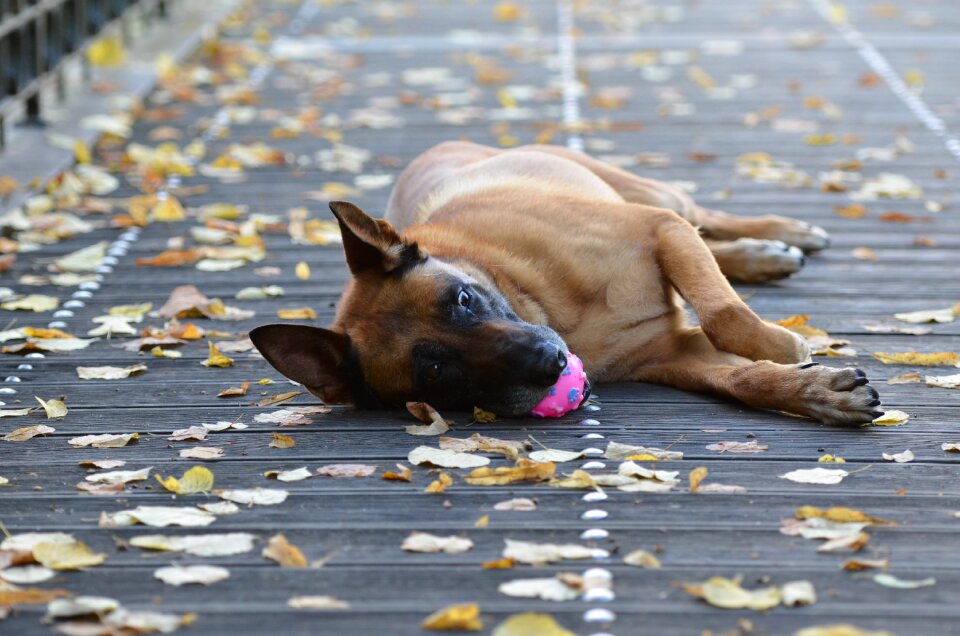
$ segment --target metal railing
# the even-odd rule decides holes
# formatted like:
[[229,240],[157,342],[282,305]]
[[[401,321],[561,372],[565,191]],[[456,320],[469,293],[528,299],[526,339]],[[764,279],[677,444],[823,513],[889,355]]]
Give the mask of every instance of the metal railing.
[[63,66],[69,59],[82,53],[93,39],[112,23],[125,20],[131,8],[138,6],[144,16],[166,16],[168,0],[0,0],[0,102],[0,150],[5,144],[5,120],[13,110],[21,106],[27,123],[40,123],[42,114],[41,91],[51,82],[57,87],[57,95],[62,98],[65,89]]

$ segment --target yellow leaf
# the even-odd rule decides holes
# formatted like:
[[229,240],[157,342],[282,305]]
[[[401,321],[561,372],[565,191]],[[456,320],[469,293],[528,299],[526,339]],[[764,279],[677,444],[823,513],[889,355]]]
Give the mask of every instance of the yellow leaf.
[[870,631],[864,630],[849,624],[836,624],[832,625],[815,626],[802,629],[796,632],[793,636],[893,636],[892,632],[882,631]]
[[154,221],[165,222],[172,222],[184,220],[186,217],[184,209],[176,197],[170,196],[158,202],[150,212]]
[[808,315],[800,314],[802,315],[794,315],[784,319],[774,322],[778,325],[787,328],[807,325],[809,319]]
[[624,562],[628,565],[649,569],[660,569],[662,565],[658,558],[652,554],[642,549],[638,549],[631,552],[624,557]]
[[960,364],[960,354],[953,352],[921,353],[915,352],[891,353],[877,352],[872,355],[873,357],[885,364],[928,366],[955,366]]
[[493,8],[493,15],[494,19],[500,22],[510,22],[517,21],[522,15],[523,11],[520,5],[512,2],[500,2]]
[[474,407],[474,421],[480,423],[490,423],[495,422],[497,417],[494,413],[483,410],[477,407]]
[[432,494],[439,494],[443,493],[445,489],[453,483],[452,477],[448,474],[444,472],[440,472],[437,479],[429,484],[425,489],[424,492]]
[[289,568],[307,568],[308,562],[302,551],[297,547],[289,542],[282,533],[278,533],[269,539],[267,546],[263,549],[262,556],[275,561],[282,567]]
[[168,491],[181,495],[185,495],[211,491],[213,487],[214,481],[214,475],[210,470],[202,466],[194,466],[185,472],[179,480],[175,476],[170,476],[164,479],[159,475],[155,476],[158,482],[162,484]]
[[527,613],[512,615],[496,627],[490,636],[576,636],[575,634],[559,625],[550,614],[532,613]]
[[281,309],[277,310],[277,316],[282,319],[297,320],[316,320],[318,316],[315,310],[309,306],[301,308]]
[[298,279],[303,280],[308,280],[310,277],[310,267],[305,261],[301,261],[296,264],[295,269],[295,274]]
[[108,310],[108,315],[115,316],[127,317],[135,319],[145,314],[151,310],[154,304],[148,302],[148,303],[133,305],[123,305],[110,307]]
[[43,328],[23,327],[22,331],[27,337],[34,338],[43,339],[58,338],[56,339],[64,338],[69,339],[75,337],[72,335],[58,329]]
[[222,354],[217,348],[212,341],[208,341],[209,347],[209,354],[208,359],[200,363],[204,366],[209,367],[218,367],[223,368],[232,367],[234,360]]
[[104,553],[94,553],[88,546],[81,542],[77,541],[70,543],[42,542],[33,547],[33,555],[35,560],[42,565],[53,570],[75,570],[100,565],[108,556]]
[[910,417],[907,413],[897,410],[885,411],[884,414],[864,426],[899,426],[905,424],[909,421]]
[[125,62],[125,50],[121,38],[115,35],[111,35],[95,41],[88,48],[86,54],[88,60],[93,66],[114,67],[119,66]]
[[699,487],[701,482],[708,476],[708,468],[704,467],[698,467],[689,472],[689,488],[690,492],[696,492]]
[[807,505],[799,508],[795,511],[795,516],[799,519],[821,518],[840,523],[867,523],[875,525],[895,525],[897,523],[881,519],[875,518],[857,510],[845,507],[832,507],[825,510],[812,506]]
[[489,515],[484,515],[478,519],[474,522],[474,526],[479,528],[488,527],[490,519]]
[[20,298],[4,302],[0,307],[5,310],[22,310],[38,312],[44,312],[53,310],[57,308],[59,304],[59,300],[55,297],[37,294],[31,294]]
[[829,454],[824,454],[818,459],[818,463],[846,463],[844,458],[837,456]]
[[53,419],[65,417],[68,412],[66,405],[62,401],[54,399],[45,401],[40,398],[35,396],[35,399],[38,401],[45,411],[48,419]]
[[500,467],[496,468],[484,467],[475,469],[465,478],[466,482],[472,485],[503,485],[521,481],[545,481],[550,479],[555,475],[556,465],[552,462],[543,463],[521,458],[514,467]]
[[513,558],[508,557],[490,561],[484,562],[480,565],[484,569],[508,569],[513,568],[516,562]]
[[89,147],[84,140],[80,139],[73,140],[73,148],[75,159],[78,164],[90,164],[92,159]]
[[451,605],[441,609],[427,617],[422,623],[422,627],[427,630],[438,631],[481,631],[484,627],[479,615],[480,611],[478,604],[470,604],[459,604]]
[[289,448],[295,446],[296,442],[291,437],[277,433],[273,433],[272,436],[273,439],[268,446],[275,448]]
[[810,134],[805,137],[805,144],[814,146],[831,145],[837,143],[837,138],[835,134],[831,133],[824,134]]
[[577,469],[567,477],[562,479],[553,479],[548,485],[556,487],[580,489],[595,488],[599,488],[592,476],[587,472],[581,469]]
[[719,577],[712,577],[703,584],[683,585],[683,590],[694,596],[701,598],[712,606],[728,609],[751,609],[759,611],[767,610],[779,605],[782,599],[780,590],[774,587],[755,590],[744,590],[738,581]]
[[45,604],[56,598],[71,595],[67,590],[60,589],[48,590],[37,588],[25,588],[21,589],[0,589],[0,606],[26,605],[37,604]]

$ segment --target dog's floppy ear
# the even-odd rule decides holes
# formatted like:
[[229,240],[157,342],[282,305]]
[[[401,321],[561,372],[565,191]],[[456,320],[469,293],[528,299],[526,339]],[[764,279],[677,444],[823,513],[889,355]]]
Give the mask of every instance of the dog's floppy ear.
[[271,324],[254,328],[248,335],[256,347],[269,363],[283,375],[301,384],[326,404],[345,404],[354,402],[354,397],[348,386],[348,375],[347,362],[349,343],[346,335],[330,330],[302,325],[280,324]]
[[414,263],[424,260],[425,256],[419,249],[416,243],[406,243],[387,221],[372,218],[355,205],[349,202],[333,201],[329,205],[340,226],[347,263],[351,271],[355,275],[371,271],[382,273],[389,273]]

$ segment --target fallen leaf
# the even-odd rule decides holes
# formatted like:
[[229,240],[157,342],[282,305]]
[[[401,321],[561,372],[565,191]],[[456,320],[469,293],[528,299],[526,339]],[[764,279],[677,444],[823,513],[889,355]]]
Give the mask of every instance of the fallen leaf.
[[58,419],[66,416],[68,412],[66,405],[61,400],[51,399],[47,401],[35,396],[36,399],[44,410],[48,419]]
[[889,559],[876,559],[872,560],[866,559],[850,559],[841,564],[841,569],[847,571],[861,571],[869,569],[888,569],[890,564]]
[[331,596],[298,596],[290,598],[287,602],[287,606],[296,609],[324,610],[333,609],[349,609],[350,605],[349,603]]
[[632,459],[636,455],[648,455],[658,460],[678,460],[683,458],[683,452],[671,451],[657,448],[629,445],[613,441],[609,441],[604,455],[607,459],[616,460]]
[[17,409],[0,409],[0,418],[11,417],[19,417],[24,416],[28,414],[33,411],[35,407],[31,408],[27,408]]
[[[26,565],[15,567],[8,567],[5,569],[0,569],[0,579],[9,583],[17,585],[24,585],[40,583],[51,579],[56,576],[56,572],[46,567],[35,565]],[[0,606],[7,604],[2,599],[0,595]]]
[[641,549],[632,551],[624,556],[623,562],[629,565],[649,569],[660,569],[662,565],[658,558],[652,554]]
[[46,618],[66,618],[91,615],[105,615],[116,610],[120,607],[119,602],[114,599],[107,597],[81,595],[70,599],[57,599],[48,603]]
[[895,410],[883,412],[883,415],[875,419],[869,424],[864,426],[897,426],[905,424],[909,421],[910,416],[903,411]]
[[156,506],[139,506],[133,509],[123,510],[113,513],[102,513],[99,523],[100,527],[120,527],[141,524],[156,527],[178,526],[187,527],[201,527],[213,523],[216,519],[215,515],[206,511],[190,507]]
[[508,459],[515,460],[519,459],[519,454],[527,448],[527,443],[522,441],[506,440],[486,436],[475,433],[468,438],[440,437],[439,442],[439,448],[446,450],[451,450],[459,452],[485,452],[502,454]]
[[234,360],[222,354],[212,341],[208,341],[209,351],[208,359],[200,363],[206,367],[219,367],[221,368],[232,367]]
[[141,470],[131,471],[115,471],[94,473],[87,475],[84,479],[89,482],[107,484],[125,484],[131,481],[139,481],[146,480],[152,467],[149,467]]
[[709,472],[706,467],[698,467],[689,472],[689,492],[696,492],[703,480],[708,476]]
[[319,476],[325,476],[337,478],[350,478],[367,477],[375,473],[378,467],[377,465],[354,464],[332,464],[322,467],[317,470],[315,474]]
[[887,381],[888,384],[903,384],[920,383],[923,379],[923,375],[919,373],[908,373],[890,377]]
[[422,436],[441,435],[449,431],[451,422],[446,420],[434,409],[428,404],[424,402],[407,402],[406,407],[408,411],[418,419],[428,425],[424,426],[412,425],[405,426],[405,430],[408,434]]
[[159,474],[155,476],[158,482],[167,490],[176,494],[185,495],[208,492],[213,488],[214,480],[214,475],[210,470],[202,466],[194,466],[186,471],[180,479],[170,476],[165,479],[161,478]]
[[582,579],[580,580],[581,586],[572,586],[558,576],[544,578],[516,579],[499,584],[497,588],[499,593],[516,598],[537,598],[542,600],[559,602],[577,599],[582,594]]
[[3,441],[23,442],[39,435],[43,435],[55,432],[55,428],[45,425],[36,425],[32,426],[18,428],[5,435]]
[[76,369],[79,379],[84,380],[96,379],[103,380],[116,380],[128,378],[131,375],[140,373],[147,370],[146,364],[138,364],[127,367],[114,367],[110,366],[94,367],[78,367]]
[[815,626],[802,629],[796,632],[793,636],[894,636],[891,632],[883,631],[867,631],[848,624],[837,624],[833,625]]
[[890,353],[876,352],[872,356],[884,364],[919,366],[956,366],[960,365],[960,354],[953,352],[921,353],[917,352]]
[[830,454],[825,454],[818,458],[818,463],[846,463],[846,461],[843,457],[837,456]]
[[482,410],[478,407],[474,407],[473,411],[474,417],[474,422],[479,423],[492,423],[496,421],[498,417],[494,413]]
[[291,448],[295,446],[296,442],[291,437],[277,433],[272,433],[272,440],[268,446],[272,448]]
[[953,389],[960,389],[960,374],[952,374],[954,375],[942,376],[925,376],[923,379],[926,385],[942,388]]
[[758,611],[764,611],[777,606],[782,602],[782,595],[780,589],[776,587],[771,587],[754,590],[747,590],[741,587],[739,581],[718,577],[713,577],[701,584],[685,584],[681,586],[683,590],[692,595],[702,599],[711,605],[726,609],[750,609]]
[[241,489],[225,490],[215,493],[221,498],[242,505],[274,505],[279,504],[286,500],[289,494],[287,490],[275,489],[254,488],[252,489]]
[[908,449],[902,452],[892,454],[882,453],[882,458],[887,461],[892,461],[898,463],[906,463],[912,461],[914,458],[914,453]]
[[543,565],[561,560],[578,560],[594,558],[594,549],[576,544],[564,544],[538,543],[505,539],[506,546],[501,557],[513,559],[517,562],[533,565]]
[[870,534],[863,532],[855,533],[837,537],[826,541],[817,548],[817,552],[833,552],[843,550],[847,550],[855,552],[863,548],[870,541]]
[[209,433],[209,429],[201,425],[202,426],[191,426],[187,428],[175,430],[167,439],[171,441],[205,441]]
[[413,478],[411,469],[401,464],[396,464],[399,472],[385,471],[382,476],[382,480],[412,482]]
[[[259,401],[256,406],[260,407],[271,406],[289,401],[302,394],[302,391],[289,391],[265,398]],[[316,413],[329,413],[330,409],[326,407],[312,407]]]
[[89,446],[93,448],[116,448],[125,446],[131,442],[139,439],[139,433],[130,433],[128,434],[108,434],[90,435],[71,438],[68,442],[69,445],[77,447],[84,447]]
[[230,387],[218,393],[217,396],[221,398],[228,397],[237,397],[246,396],[250,385],[250,382],[244,382],[240,387]]
[[296,264],[295,269],[295,273],[296,277],[300,280],[308,280],[310,277],[310,267],[305,261],[301,261]]
[[307,568],[308,562],[301,550],[289,542],[281,532],[269,538],[267,546],[262,550],[262,556],[278,563],[281,567],[290,568]]
[[816,603],[817,598],[814,586],[809,581],[803,580],[798,581],[793,581],[783,584],[780,589],[783,605],[789,607],[795,607],[811,605]]
[[547,463],[555,462],[556,463],[565,463],[582,457],[584,453],[576,451],[568,451],[556,449],[546,449],[535,451],[528,454],[528,458],[536,462]]
[[424,446],[419,446],[408,454],[408,461],[416,465],[432,465],[444,468],[471,468],[485,466],[491,462],[488,458],[470,454]]
[[895,318],[900,321],[917,324],[928,323],[949,323],[954,321],[960,308],[960,304],[954,306],[940,309],[930,310],[925,310],[903,313],[894,314]]
[[224,449],[219,447],[207,447],[200,446],[179,450],[179,457],[185,459],[208,460],[218,459],[224,457]]
[[423,629],[434,631],[480,631],[484,628],[479,613],[479,606],[475,604],[455,604],[442,608],[424,619],[421,625]]
[[881,573],[873,576],[873,581],[878,584],[886,587],[905,590],[922,588],[923,587],[930,587],[936,585],[936,579],[931,577],[919,580],[904,580],[887,573]]
[[442,494],[446,488],[453,484],[453,480],[451,476],[444,472],[440,472],[436,480],[430,483],[423,491],[430,494]]
[[526,498],[516,498],[500,502],[499,502],[494,505],[494,509],[500,511],[532,511],[537,509],[537,503],[533,500]]
[[[0,589],[0,607],[8,606],[45,604],[59,597],[70,596],[70,592],[62,589],[55,589],[49,590],[37,588],[27,588],[23,589]],[[2,573],[6,574],[7,570]]]
[[13,300],[9,300],[0,304],[0,308],[7,310],[20,310],[38,312],[45,312],[55,310],[59,305],[59,300],[55,297],[36,294],[32,294]]
[[495,628],[490,636],[576,636],[575,634],[559,625],[550,614],[532,613],[513,614]]
[[735,453],[754,453],[767,451],[769,447],[766,445],[762,445],[756,440],[752,440],[748,442],[723,441],[707,445],[706,449],[711,451]]
[[427,533],[414,531],[402,543],[401,548],[406,551],[428,553],[444,552],[450,554],[462,553],[472,549],[474,542],[468,538],[455,536],[442,537]]
[[288,320],[316,320],[318,316],[315,310],[309,307],[300,308],[278,309],[276,313],[278,318]]
[[225,534],[190,535],[180,536],[154,535],[143,535],[131,538],[128,543],[133,546],[151,550],[175,552],[179,552],[204,557],[210,557],[229,556],[249,552],[253,549],[255,536],[248,533],[229,533]]
[[77,541],[71,543],[45,542],[33,546],[33,558],[43,566],[53,570],[76,570],[100,565],[108,556],[104,553],[94,553],[88,546],[81,542]]
[[189,565],[185,566],[175,565],[154,570],[154,577],[169,585],[178,586],[189,584],[196,584],[209,585],[227,579],[230,574],[226,568],[208,565]]
[[821,509],[814,506],[806,505],[795,510],[795,517],[802,520],[807,519],[820,518],[839,523],[861,523],[873,525],[886,525],[891,526],[898,525],[894,522],[870,516],[858,510],[846,507],[837,506],[826,509]]
[[814,468],[812,469],[803,469],[791,471],[780,476],[781,479],[786,479],[797,483],[812,484],[822,484],[827,485],[838,484],[851,473],[841,469],[834,469]]
[[483,467],[475,469],[464,479],[468,484],[484,486],[497,485],[504,485],[521,481],[529,481],[536,482],[550,480],[555,474],[557,466],[553,463],[543,463],[521,458],[514,467],[499,467],[495,468]]

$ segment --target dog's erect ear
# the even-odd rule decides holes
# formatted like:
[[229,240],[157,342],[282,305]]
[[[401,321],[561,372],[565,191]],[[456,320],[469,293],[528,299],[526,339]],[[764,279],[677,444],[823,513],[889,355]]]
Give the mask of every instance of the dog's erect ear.
[[355,205],[347,202],[333,201],[329,205],[340,226],[347,263],[354,276],[369,271],[388,273],[411,264],[424,260],[425,255],[421,253],[416,243],[406,243],[387,221],[372,218]]
[[256,347],[269,363],[283,375],[301,384],[326,404],[346,404],[355,402],[348,385],[347,359],[349,343],[346,335],[326,329],[300,325],[271,324],[254,328],[248,335]]

